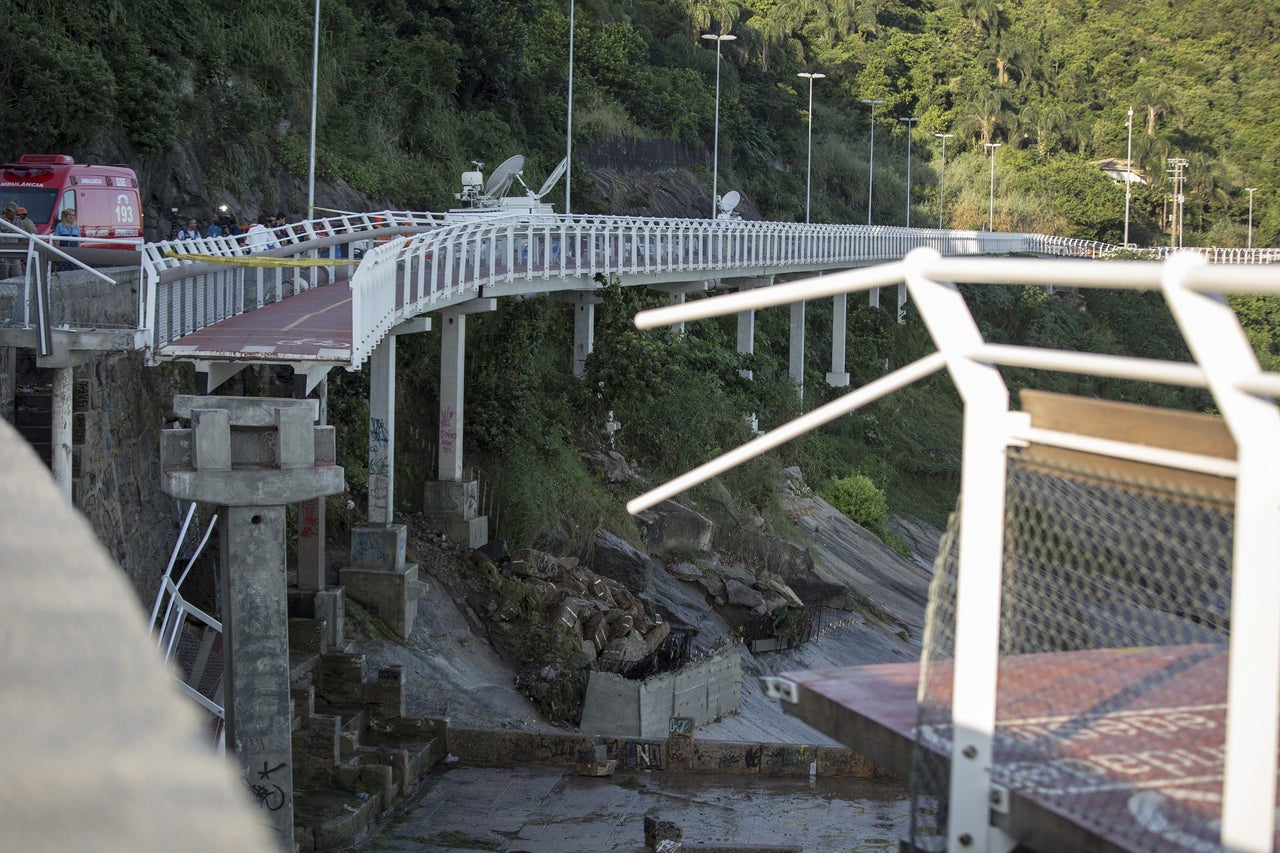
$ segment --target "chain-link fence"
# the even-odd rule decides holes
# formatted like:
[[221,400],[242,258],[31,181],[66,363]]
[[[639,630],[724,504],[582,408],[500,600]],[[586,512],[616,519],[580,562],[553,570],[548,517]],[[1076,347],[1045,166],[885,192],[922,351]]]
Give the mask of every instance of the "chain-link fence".
[[[1230,488],[1205,489],[1203,481],[1172,470],[1147,467],[1140,476],[1101,457],[1066,454],[1034,445],[1009,451],[1006,495],[999,668],[992,782],[1053,808],[1077,825],[1128,850],[1218,850],[1234,512]],[[942,850],[946,842],[957,563],[957,516],[946,534],[931,590],[921,677],[918,729],[912,780],[914,806],[911,833],[916,850]]]

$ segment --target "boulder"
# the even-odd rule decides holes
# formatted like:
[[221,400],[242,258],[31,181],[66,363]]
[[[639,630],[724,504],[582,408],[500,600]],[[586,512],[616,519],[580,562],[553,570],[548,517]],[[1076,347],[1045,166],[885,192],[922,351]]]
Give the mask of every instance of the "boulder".
[[637,518],[645,527],[643,536],[646,549],[652,554],[662,556],[678,551],[706,552],[710,550],[714,525],[709,519],[694,510],[669,500],[639,514]]
[[764,612],[764,599],[759,591],[737,580],[731,578],[725,580],[726,598],[729,605],[745,607],[760,612]]
[[797,593],[788,585],[772,577],[762,577],[757,582],[755,587],[763,592],[770,593],[777,597],[782,598],[787,605],[797,608],[802,608],[806,605]]
[[594,468],[600,471],[609,483],[624,483],[636,476],[628,465],[624,456],[616,451],[590,451],[581,454],[581,458]]
[[668,573],[683,581],[692,582],[699,582],[703,577],[703,572],[699,567],[690,562],[681,562],[666,567]]
[[651,569],[651,560],[628,542],[609,531],[601,529],[595,534],[590,557],[590,568],[598,574],[616,581],[631,592],[641,592],[648,586]]

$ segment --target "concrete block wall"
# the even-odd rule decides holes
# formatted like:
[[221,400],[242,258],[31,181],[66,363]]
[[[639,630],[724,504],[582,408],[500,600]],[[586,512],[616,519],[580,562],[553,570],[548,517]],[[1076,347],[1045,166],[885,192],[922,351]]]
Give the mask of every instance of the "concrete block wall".
[[689,717],[699,726],[741,709],[741,658],[737,647],[728,647],[705,659],[689,665],[674,673],[665,673],[640,681],[627,679],[615,674],[596,671],[591,673],[579,729],[586,734],[649,738],[666,738],[670,717]]
[[572,734],[477,730],[449,727],[445,734],[447,751],[464,761],[479,764],[514,764],[575,765],[580,751],[604,745],[608,759],[616,760],[619,768],[780,777],[808,777],[812,769],[814,776],[871,779],[886,775],[871,760],[852,750],[840,747],[708,741],[686,736],[656,739],[638,738],[590,737]]

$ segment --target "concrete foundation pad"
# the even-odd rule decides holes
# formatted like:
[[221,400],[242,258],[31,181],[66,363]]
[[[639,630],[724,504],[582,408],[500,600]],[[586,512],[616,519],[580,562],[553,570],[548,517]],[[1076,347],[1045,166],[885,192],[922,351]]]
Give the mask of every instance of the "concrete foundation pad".
[[402,638],[407,638],[411,632],[417,614],[419,598],[423,595],[425,585],[418,580],[418,564],[408,564],[393,570],[352,567],[342,569],[340,575],[345,594],[361,604],[369,608]]
[[489,540],[487,516],[478,516],[469,519],[449,518],[428,518],[429,522],[447,535],[450,541],[464,545],[474,550],[486,544]]

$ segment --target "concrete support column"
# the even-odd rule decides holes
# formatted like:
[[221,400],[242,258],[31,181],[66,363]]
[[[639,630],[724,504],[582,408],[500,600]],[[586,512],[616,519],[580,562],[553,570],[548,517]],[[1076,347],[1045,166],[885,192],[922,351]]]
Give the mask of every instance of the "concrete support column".
[[[326,501],[322,498],[312,498],[298,503],[298,536],[296,585],[301,591],[318,592],[325,589],[327,585],[326,573],[327,561],[325,544],[326,538]],[[327,378],[319,384],[317,397],[319,405],[318,424],[327,425]]]
[[[370,359],[368,470],[368,524],[391,524],[394,516],[394,450],[395,446],[396,336],[388,335],[375,347]],[[460,410],[461,390],[460,386],[457,390]]]
[[191,429],[171,429],[161,432],[162,489],[176,498],[220,505],[225,709],[227,737],[245,785],[263,811],[263,817],[278,834],[281,851],[293,850],[292,704],[289,691],[288,613],[286,584],[285,505],[340,492],[344,487],[343,471],[336,466],[333,427],[314,426],[319,408],[315,400],[178,396],[173,407],[178,416],[190,419]]
[[588,355],[593,351],[594,331],[594,311],[597,298],[592,297],[580,300],[574,307],[574,351],[573,374],[576,378],[582,378],[585,374],[585,362]]
[[905,323],[905,306],[908,300],[908,291],[905,283],[901,283],[897,285],[897,319],[899,324]]
[[[681,305],[685,303],[686,299],[686,294],[682,291],[670,294],[671,304]],[[683,335],[685,323],[682,321],[671,326],[672,329],[675,334]]]
[[836,387],[845,387],[849,385],[850,377],[846,369],[847,307],[847,293],[838,293],[833,298],[832,356],[831,370],[827,375],[826,380],[829,386]]
[[869,305],[873,308],[880,308],[880,287],[874,287],[869,292]]
[[[755,310],[749,310],[737,313],[737,352],[741,354],[752,354],[754,350],[754,326]],[[740,372],[744,378],[752,378],[752,371],[746,370]]]
[[462,477],[463,410],[464,396],[465,335],[466,313],[447,312],[442,317],[442,329],[439,415],[438,480],[460,482]]
[[790,309],[789,362],[789,376],[796,387],[798,396],[803,397],[805,345],[805,304],[802,300],[791,304]]
[[287,603],[285,585],[285,507],[221,507],[222,620],[224,641],[232,651],[224,665],[224,688],[227,731],[241,777],[263,808],[263,816],[278,835],[282,850],[293,850],[292,704],[290,698]]
[[475,481],[463,482],[463,417],[466,314],[496,310],[496,299],[484,298],[456,306],[441,314],[442,336],[439,424],[438,479],[425,484],[424,506],[427,517],[444,529],[451,539],[477,547],[488,542],[487,518],[478,515],[478,485]]
[[73,390],[73,367],[55,367],[53,371],[53,377],[51,398],[52,412],[51,442],[52,448],[52,474],[55,482],[69,503],[72,501],[72,492]]

